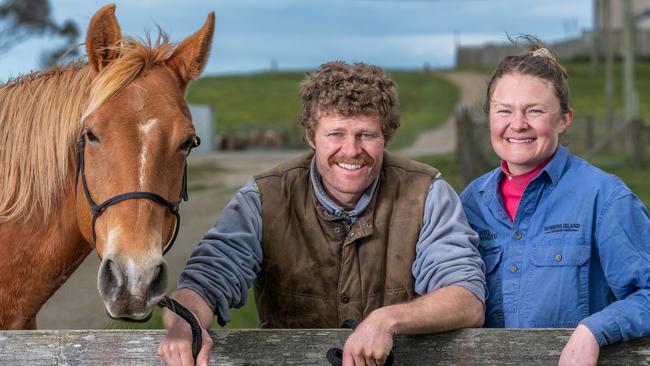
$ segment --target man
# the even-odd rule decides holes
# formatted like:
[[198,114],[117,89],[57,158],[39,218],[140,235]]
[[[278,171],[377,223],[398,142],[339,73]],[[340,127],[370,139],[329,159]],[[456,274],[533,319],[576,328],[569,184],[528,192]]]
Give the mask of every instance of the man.
[[[333,62],[323,65],[302,83],[299,93],[303,103],[299,118],[313,152],[258,176],[238,191],[215,224],[198,245],[179,279],[179,285],[173,296],[197,316],[203,328],[204,343],[196,363],[206,365],[211,342],[207,332],[216,313],[220,325],[228,321],[228,308],[243,306],[250,285],[255,281],[255,298],[262,328],[336,328],[346,319],[363,320],[345,343],[343,365],[382,365],[391,350],[393,334],[429,333],[482,325],[484,313],[485,281],[482,262],[476,248],[477,236],[469,227],[457,195],[433,167],[396,157],[383,150],[399,124],[395,84],[378,68],[370,65]],[[191,364],[191,333],[188,325],[173,313],[165,312],[164,319],[168,334],[159,347],[159,355],[170,364]]]

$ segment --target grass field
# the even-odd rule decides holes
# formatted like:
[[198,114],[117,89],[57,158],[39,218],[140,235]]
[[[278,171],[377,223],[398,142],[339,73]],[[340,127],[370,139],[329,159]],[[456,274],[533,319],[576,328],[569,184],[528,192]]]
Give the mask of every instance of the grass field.
[[[297,115],[301,104],[297,95],[298,86],[305,74],[301,72],[279,72],[247,75],[207,77],[192,83],[188,93],[189,103],[209,104],[215,112],[217,133],[235,132],[248,129],[252,127],[269,126],[278,127],[288,132],[288,147],[297,148],[305,146],[302,137],[302,127],[297,122]],[[434,73],[428,73],[416,71],[395,71],[389,73],[398,86],[398,91],[402,124],[390,144],[391,149],[408,145],[422,131],[429,129],[439,123],[443,122],[452,110],[458,99],[457,89],[449,82]]]

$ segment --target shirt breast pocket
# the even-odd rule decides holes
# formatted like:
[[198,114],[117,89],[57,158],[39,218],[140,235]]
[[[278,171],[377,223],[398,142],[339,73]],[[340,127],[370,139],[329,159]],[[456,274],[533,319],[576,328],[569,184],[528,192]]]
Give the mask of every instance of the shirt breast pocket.
[[488,248],[480,247],[479,250],[485,264],[487,285],[488,285],[488,292],[486,300],[486,314],[484,327],[495,328],[501,328],[505,326],[503,309],[502,288],[502,278],[499,270],[499,266],[502,260],[503,250],[501,247],[494,247]]
[[527,318],[531,327],[575,327],[577,323],[589,314],[589,261],[591,254],[591,247],[584,244],[584,240],[572,238],[548,240],[548,242],[535,244],[530,259],[531,265],[526,288],[525,309]]

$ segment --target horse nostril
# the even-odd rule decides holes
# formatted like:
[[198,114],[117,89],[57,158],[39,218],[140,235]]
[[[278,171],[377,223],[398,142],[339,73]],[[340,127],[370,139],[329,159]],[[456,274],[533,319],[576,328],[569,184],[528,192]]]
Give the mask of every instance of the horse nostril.
[[101,263],[98,280],[98,286],[101,293],[112,298],[116,297],[119,291],[123,287],[124,281],[124,276],[118,264],[114,261],[107,258]]
[[150,297],[155,298],[161,296],[166,292],[167,284],[167,264],[163,261],[156,267],[150,286]]

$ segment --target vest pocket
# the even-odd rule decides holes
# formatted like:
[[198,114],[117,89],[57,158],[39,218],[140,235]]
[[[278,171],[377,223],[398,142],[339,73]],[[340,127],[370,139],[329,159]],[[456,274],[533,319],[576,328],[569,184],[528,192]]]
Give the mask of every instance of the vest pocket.
[[502,277],[498,269],[499,265],[502,261],[503,249],[500,247],[491,247],[489,248],[479,247],[479,251],[485,264],[486,272],[486,278],[488,289],[486,300],[486,313],[484,327],[493,328],[497,328],[504,327],[503,299],[502,294]]
[[542,244],[535,244],[531,253],[530,275],[527,276],[526,293],[524,304],[527,319],[532,327],[575,327],[579,321],[588,316],[589,284],[589,261],[591,254],[590,246],[584,244],[584,240],[573,238],[551,240]]

